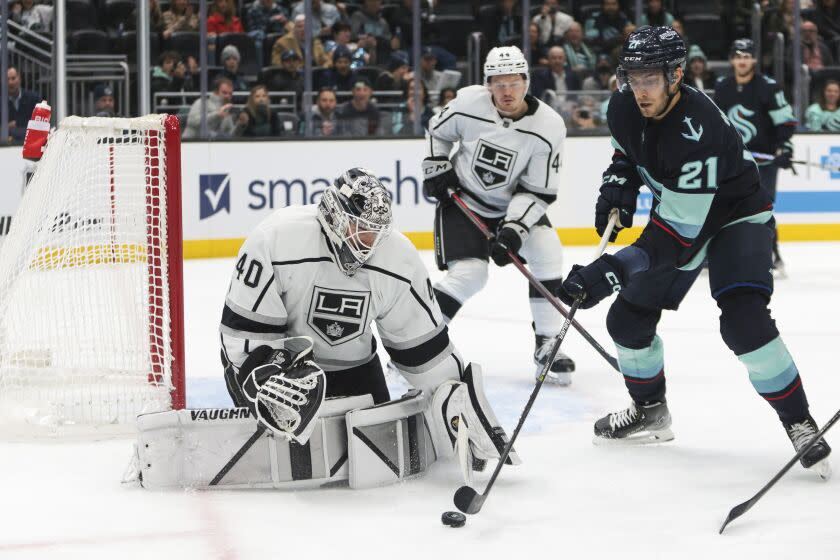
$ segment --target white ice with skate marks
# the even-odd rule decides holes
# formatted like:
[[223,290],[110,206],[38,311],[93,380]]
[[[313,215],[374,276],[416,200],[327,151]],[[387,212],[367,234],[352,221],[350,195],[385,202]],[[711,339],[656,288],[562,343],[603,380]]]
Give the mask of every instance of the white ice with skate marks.
[[[0,443],[0,558],[22,559],[181,559],[347,558],[444,558],[557,557],[581,559],[836,558],[840,552],[840,486],[836,479],[825,483],[797,465],[760,503],[719,536],[716,531],[729,509],[752,495],[792,456],[793,450],[771,408],[756,395],[743,368],[719,338],[717,308],[708,293],[707,278],[702,276],[678,313],[666,312],[660,329],[665,345],[669,401],[676,440],[659,446],[597,447],[591,444],[593,422],[604,413],[628,406],[622,379],[572,330],[562,348],[578,363],[571,388],[544,387],[516,447],[525,464],[504,469],[482,511],[459,530],[440,525],[441,512],[454,509],[451,496],[460,483],[455,466],[436,464],[425,478],[366,492],[341,489],[308,491],[154,492],[121,486],[119,481],[130,454],[131,441],[113,440],[94,443]],[[783,252],[790,278],[777,284],[773,315],[802,373],[814,416],[821,425],[840,405],[840,376],[838,372],[840,243],[785,244]],[[525,281],[513,267],[492,268],[488,288],[464,308],[450,330],[464,357],[483,364],[488,392],[503,424],[510,433],[533,386],[533,344]],[[219,364],[216,329],[233,260],[187,261],[186,272],[188,380],[191,406],[212,406],[227,403]],[[579,321],[612,353],[604,324],[607,304],[579,313]],[[592,247],[566,249],[566,266],[590,258]],[[829,432],[828,441],[840,446],[840,432]],[[482,488],[490,471],[477,476]],[[431,253],[423,257],[432,270]]]

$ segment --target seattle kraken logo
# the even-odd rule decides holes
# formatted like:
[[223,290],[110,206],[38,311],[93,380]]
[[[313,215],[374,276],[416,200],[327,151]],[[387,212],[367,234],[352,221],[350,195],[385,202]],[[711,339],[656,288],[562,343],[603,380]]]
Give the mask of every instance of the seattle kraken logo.
[[741,135],[745,145],[751,141],[756,136],[757,130],[754,124],[748,120],[755,112],[746,108],[742,105],[736,103],[727,113],[728,118]]

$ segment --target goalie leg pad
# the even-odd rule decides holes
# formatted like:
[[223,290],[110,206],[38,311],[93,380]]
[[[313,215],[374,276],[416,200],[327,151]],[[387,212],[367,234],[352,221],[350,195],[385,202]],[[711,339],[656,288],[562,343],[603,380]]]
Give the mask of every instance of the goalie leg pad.
[[[449,448],[454,450],[462,462],[467,461],[473,463],[473,459],[477,460],[478,464],[489,459],[499,458],[502,451],[507,444],[508,438],[499,423],[485,395],[481,370],[477,364],[470,364],[466,368],[461,382],[449,381],[442,384],[435,392],[429,412],[436,425],[437,435],[440,448],[445,448],[445,441],[449,441]],[[470,453],[457,449],[460,430],[466,430]],[[513,448],[505,462],[516,466],[522,462]],[[462,464],[462,469],[466,472],[474,466]]]
[[371,407],[350,411],[346,415],[348,450],[350,468],[349,485],[356,489],[387,485],[423,474],[437,458],[432,435],[424,414],[428,403],[421,391],[411,390],[399,399]]
[[327,400],[321,408],[310,438],[305,446],[274,437],[271,432],[261,428],[255,416],[248,408],[179,410],[140,415],[138,419],[138,437],[132,464],[136,470],[133,474],[143,487],[150,489],[189,488],[219,489],[262,488],[289,489],[317,487],[347,482],[348,478],[346,411],[374,404],[368,395]]

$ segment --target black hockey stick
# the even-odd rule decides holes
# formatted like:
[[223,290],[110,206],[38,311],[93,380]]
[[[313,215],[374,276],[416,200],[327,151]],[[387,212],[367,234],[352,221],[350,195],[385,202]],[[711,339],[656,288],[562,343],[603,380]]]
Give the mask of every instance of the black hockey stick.
[[769,491],[796,462],[811,449],[840,418],[840,409],[816,434],[808,444],[801,448],[791,460],[757,493],[748,500],[732,508],[720,528],[719,534],[722,534],[727,525],[745,513],[757,503],[765,493]]
[[454,504],[462,513],[477,514],[481,509],[507,459],[517,437],[543,384],[545,378],[567,332],[573,317],[579,306],[581,300],[575,300],[556,340],[552,347],[550,355],[537,379],[537,382],[510,439],[502,452],[495,469],[483,493],[479,494],[475,489],[469,486],[462,486],[454,493]]
[[[564,308],[562,304],[525,266],[514,252],[508,250],[508,255],[517,269],[524,275],[532,286],[556,309],[568,320],[572,314]],[[495,237],[478,215],[473,212],[453,189],[448,190],[451,198],[466,216],[489,241]],[[578,322],[573,320],[571,324],[583,337],[616,371],[620,371],[617,360],[604,349]]]
[[[800,165],[804,165],[821,169],[835,173],[840,170],[837,166],[826,165],[816,162],[801,160],[791,160],[791,163]],[[775,159],[775,155],[757,152],[751,152],[752,156],[755,158],[766,160],[771,160]]]
[[[548,358],[539,375],[535,386],[512,434],[510,439],[501,454],[495,469],[483,493],[479,494],[475,489],[469,486],[462,486],[454,493],[454,505],[463,513],[474,514],[479,512],[507,459],[517,437],[544,382],[546,376],[573,321],[574,316],[581,303],[581,299],[576,299],[570,308]],[[618,219],[618,212],[611,213],[609,222],[595,254],[596,258],[602,254],[606,246]],[[454,199],[458,194],[451,193]],[[508,252],[511,256],[515,257],[512,252]]]

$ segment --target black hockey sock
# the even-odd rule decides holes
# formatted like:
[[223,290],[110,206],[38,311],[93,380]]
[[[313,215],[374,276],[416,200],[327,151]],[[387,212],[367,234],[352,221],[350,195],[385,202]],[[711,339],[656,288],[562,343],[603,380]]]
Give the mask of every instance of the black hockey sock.
[[463,305],[453,297],[434,287],[434,295],[438,302],[440,308],[447,321],[451,321]]

